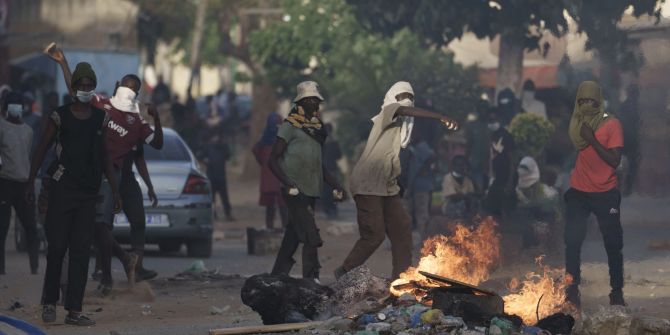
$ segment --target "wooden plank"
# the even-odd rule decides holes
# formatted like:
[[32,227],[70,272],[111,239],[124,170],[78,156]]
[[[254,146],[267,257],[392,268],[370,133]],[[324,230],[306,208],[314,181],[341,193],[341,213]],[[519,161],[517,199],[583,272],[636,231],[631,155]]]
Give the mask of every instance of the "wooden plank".
[[419,273],[426,277],[430,279],[449,284],[449,285],[454,286],[466,287],[482,294],[490,296],[497,296],[498,294],[494,292],[480,288],[476,286],[465,283],[448,278],[433,274],[423,271],[419,271]]
[[209,331],[209,335],[229,335],[252,334],[262,333],[283,332],[299,330],[310,327],[316,326],[321,324],[323,322],[305,322],[301,323],[292,323],[271,325],[255,326],[250,326],[230,328],[213,329]]

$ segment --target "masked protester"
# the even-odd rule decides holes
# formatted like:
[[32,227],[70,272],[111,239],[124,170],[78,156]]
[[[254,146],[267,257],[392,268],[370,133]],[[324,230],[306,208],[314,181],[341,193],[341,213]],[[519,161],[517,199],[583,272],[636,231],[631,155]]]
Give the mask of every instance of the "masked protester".
[[[499,110],[492,110],[489,114],[489,120],[488,127],[491,132],[489,151],[490,149],[490,184],[483,202],[483,206],[488,214],[504,219],[508,218],[517,205],[516,188],[517,181],[516,168],[516,146],[513,137],[505,127],[501,121],[502,115],[498,114]],[[505,229],[505,222],[503,221],[503,226]]]
[[[120,209],[120,202],[115,175],[104,140],[106,134],[108,118],[104,111],[90,105],[90,98],[95,87],[97,78],[89,63],[78,63],[72,77],[72,89],[77,92],[76,102],[60,107],[52,113],[32,162],[28,184],[33,184],[49,144],[55,139],[57,148],[57,158],[50,167],[48,173],[54,181],[50,191],[50,203],[46,213],[45,230],[48,244],[47,263],[42,299],[43,308],[42,318],[45,323],[55,322],[56,316],[56,303],[59,299],[60,279],[63,259],[67,250],[69,254],[68,287],[64,305],[69,312],[65,319],[66,324],[82,326],[90,326],[96,323],[82,314],[82,303],[85,291],[97,196],[100,187],[103,171],[113,186],[111,190],[113,203],[116,210]],[[34,201],[34,190],[29,186],[26,190],[27,201]]]
[[6,119],[0,117],[0,274],[5,274],[5,243],[10,224],[11,211],[13,207],[18,218],[25,230],[29,256],[31,274],[37,274],[38,266],[38,243],[34,201],[28,201],[24,196],[25,189],[34,185],[28,183],[30,168],[30,161],[29,157],[32,144],[33,132],[31,127],[22,121],[23,108],[21,94],[12,91],[6,97],[3,107],[3,112],[7,114]]
[[427,118],[441,121],[450,129],[456,129],[456,123],[442,115],[414,107],[414,92],[409,82],[396,82],[386,94],[380,113],[372,118],[373,125],[363,153],[352,171],[350,189],[356,203],[359,229],[361,236],[343,263],[334,273],[337,278],[356,267],[362,265],[388,236],[391,242],[393,270],[392,277],[396,278],[410,266],[412,246],[411,220],[403,205],[401,190],[397,180],[401,172],[399,157],[400,149],[409,145],[415,117]]
[[323,243],[315,222],[314,213],[315,202],[322,192],[324,181],[334,188],[339,200],[343,200],[345,194],[343,189],[322,163],[322,147],[326,139],[326,131],[318,113],[323,98],[319,91],[317,83],[310,81],[300,83],[297,87],[298,94],[294,100],[295,105],[284,122],[279,128],[270,159],[270,169],[283,185],[284,200],[288,209],[288,222],[285,228],[283,240],[272,271],[272,275],[288,275],[295,262],[292,257],[301,242],[303,246],[302,255],[303,261],[303,277],[319,282],[319,270],[318,249]]
[[625,305],[623,294],[623,233],[620,218],[620,209],[621,197],[615,172],[621,160],[621,154],[624,141],[621,124],[615,117],[605,111],[600,85],[592,81],[585,81],[579,87],[569,129],[569,136],[578,152],[575,166],[570,179],[570,188],[565,194],[566,211],[565,248],[566,272],[573,278],[573,284],[568,287],[566,293],[566,300],[580,307],[580,296],[578,287],[581,281],[580,264],[581,247],[587,232],[587,219],[592,213],[596,216],[603,239],[608,258],[611,292],[609,296],[611,305]]
[[[110,293],[112,288],[111,259],[113,253],[122,262],[129,281],[133,282],[138,278],[146,278],[155,277],[155,272],[144,270],[142,266],[142,259],[144,247],[145,218],[139,212],[143,204],[136,203],[142,199],[132,195],[138,193],[139,185],[133,181],[121,177],[124,160],[131,155],[132,151],[145,143],[157,149],[161,149],[163,144],[163,136],[160,118],[154,106],[149,106],[148,111],[154,122],[154,129],[140,116],[140,108],[137,97],[141,87],[141,80],[136,75],[127,74],[117,84],[112,98],[106,100],[92,91],[88,92],[70,91],[79,101],[89,101],[94,106],[106,112],[109,118],[107,126],[109,130],[106,134],[105,141],[112,163],[117,182],[123,184],[123,190],[134,190],[121,194],[129,201],[135,202],[123,208],[129,218],[143,218],[130,222],[133,252],[128,253],[121,249],[111,232],[114,218],[111,191],[112,187],[119,187],[119,185],[111,185],[111,180],[104,179],[100,188],[100,194],[104,201],[97,206],[95,237],[101,263],[102,274],[101,283],[98,289],[103,295]],[[62,51],[55,46],[46,51],[50,57],[59,63],[62,69],[66,83],[74,81],[74,73],[71,78],[68,64]],[[138,170],[145,181],[150,180],[144,161],[139,159],[138,164],[144,164]],[[155,202],[155,194],[152,187],[148,189],[148,196]],[[150,181],[146,185],[152,185]]]

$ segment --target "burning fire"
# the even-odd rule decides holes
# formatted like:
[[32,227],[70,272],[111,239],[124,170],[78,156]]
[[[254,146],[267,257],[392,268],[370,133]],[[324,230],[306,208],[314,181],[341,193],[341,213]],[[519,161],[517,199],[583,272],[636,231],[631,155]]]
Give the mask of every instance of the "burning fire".
[[565,305],[565,289],[572,281],[570,275],[565,275],[563,269],[553,269],[543,264],[543,256],[539,256],[536,260],[537,265],[541,268],[541,273],[530,272],[526,274],[524,282],[521,282],[515,278],[509,283],[509,289],[513,293],[503,297],[505,313],[517,315],[522,318],[525,324],[532,324],[545,317],[560,312],[569,312],[570,306]]
[[470,229],[462,225],[457,225],[452,236],[446,236],[442,235],[433,237],[425,241],[421,252],[422,256],[417,267],[412,267],[400,275],[400,278],[391,283],[391,293],[398,296],[404,293],[413,292],[412,285],[398,289],[394,287],[414,282],[425,287],[437,286],[418,272],[423,271],[464,282],[475,286],[488,279],[490,274],[498,264],[500,253],[500,236],[496,230],[497,224],[490,216],[481,222],[477,228]]

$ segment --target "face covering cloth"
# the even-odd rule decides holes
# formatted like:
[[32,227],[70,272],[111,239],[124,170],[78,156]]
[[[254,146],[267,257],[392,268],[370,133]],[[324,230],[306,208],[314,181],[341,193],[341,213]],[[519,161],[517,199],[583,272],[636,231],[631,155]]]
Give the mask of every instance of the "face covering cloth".
[[[382,109],[394,103],[398,103],[403,106],[412,107],[414,106],[413,102],[409,99],[405,99],[401,101],[397,101],[396,96],[403,93],[411,93],[414,97],[414,92],[410,83],[403,81],[395,83],[387,92],[384,98]],[[401,148],[406,148],[409,143],[414,124],[414,117],[405,117],[401,117],[402,122],[401,131]]]
[[140,110],[139,105],[136,99],[135,99],[137,94],[131,89],[126,87],[121,86],[117,88],[116,94],[110,99],[111,105],[115,108],[120,111],[131,113],[139,114]]
[[[614,117],[604,112],[604,103],[600,87],[596,82],[590,81],[584,81],[579,86],[575,102],[575,105],[569,127],[569,135],[572,142],[576,149],[581,150],[587,147],[588,143],[581,137],[580,130],[582,125],[585,124],[594,132],[608,119]],[[588,98],[595,100],[600,105],[594,108],[591,104],[586,103],[580,106],[577,101]]]

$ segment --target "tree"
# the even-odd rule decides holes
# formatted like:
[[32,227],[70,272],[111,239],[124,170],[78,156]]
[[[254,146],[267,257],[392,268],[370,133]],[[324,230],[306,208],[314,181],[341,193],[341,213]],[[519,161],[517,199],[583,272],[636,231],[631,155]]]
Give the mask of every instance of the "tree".
[[[184,62],[197,71],[201,64],[218,65],[232,59],[242,62],[252,74],[252,102],[249,138],[252,142],[258,139],[263,129],[267,115],[277,108],[277,97],[275,88],[265,78],[263,68],[252,59],[249,49],[249,36],[252,31],[259,29],[270,21],[279,19],[281,11],[276,10],[277,0],[244,0],[210,1],[206,4],[206,15],[203,22],[196,27],[196,10],[198,5],[202,5],[205,0],[193,1],[171,0],[156,1],[152,0],[132,0],[140,6],[140,41],[148,50],[150,64],[157,41],[161,40],[169,43],[176,42],[176,48],[185,52]],[[255,176],[258,171],[258,166],[252,155],[248,152],[244,159],[245,169],[245,178]],[[197,43],[199,33],[202,41]]]
[[[472,32],[479,38],[492,38],[500,34],[500,49],[496,90],[509,87],[518,93],[521,87],[523,55],[524,49],[531,50],[541,48],[544,52],[551,46],[539,44],[543,34],[549,33],[557,37],[563,36],[567,31],[568,25],[564,12],[569,12],[579,25],[579,30],[586,33],[592,46],[596,48],[611,49],[616,53],[623,52],[622,36],[616,25],[621,19],[626,9],[632,6],[634,15],[638,17],[643,14],[660,14],[660,8],[655,5],[665,0],[558,0],[554,1],[538,0],[445,0],[441,1],[417,0],[410,3],[402,0],[346,0],[356,6],[356,15],[369,29],[389,34],[406,27],[426,38],[427,42],[437,46],[443,46],[467,32]],[[612,52],[601,52],[608,55]]]
[[365,139],[371,125],[369,119],[379,111],[385,91],[397,80],[411,81],[417,95],[417,102],[430,105],[439,111],[463,121],[467,113],[474,110],[474,105],[481,93],[477,84],[477,70],[473,67],[465,68],[455,63],[452,54],[424,46],[417,35],[406,29],[399,31],[388,37],[370,32],[358,23],[352,7],[343,0],[317,1],[288,0],[283,2],[284,20],[272,24],[266,29],[256,31],[251,36],[251,52],[265,70],[270,81],[279,88],[282,96],[292,98],[295,93],[295,85],[302,80],[314,80],[319,82],[326,95],[326,101],[328,109],[337,109],[343,112],[338,133],[343,148],[351,155],[356,144]]

